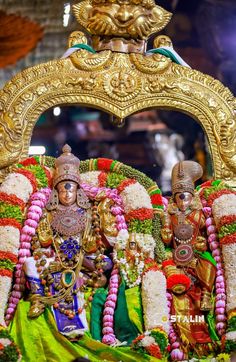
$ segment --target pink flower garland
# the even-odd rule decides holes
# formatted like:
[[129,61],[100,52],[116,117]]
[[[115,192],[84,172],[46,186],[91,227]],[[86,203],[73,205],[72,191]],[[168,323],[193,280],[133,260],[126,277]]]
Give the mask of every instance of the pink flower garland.
[[102,342],[106,344],[111,345],[115,344],[116,340],[116,338],[114,332],[114,312],[116,305],[118,291],[119,281],[119,273],[117,268],[116,265],[113,269],[109,283],[109,290],[107,298],[105,303],[105,307],[103,313],[103,327],[102,331],[103,335]]
[[6,313],[6,323],[9,324],[10,320],[13,318],[16,307],[20,299],[25,288],[25,283],[26,281],[23,269],[23,266],[26,259],[31,256],[30,247],[31,249],[31,242],[32,238],[35,234],[38,224],[44,208],[48,201],[51,191],[49,188],[45,188],[38,191],[31,195],[30,202],[30,207],[28,208],[27,215],[23,228],[21,229],[20,240],[20,247],[18,255],[19,258],[16,267],[15,274],[15,282],[9,301],[8,307]]
[[88,197],[93,198],[99,197],[99,193],[104,194],[103,198],[107,197],[108,198],[114,201],[114,205],[111,207],[111,211],[116,217],[116,226],[118,231],[125,230],[129,229],[128,228],[125,219],[124,215],[124,210],[122,200],[118,193],[117,189],[113,189],[102,187],[101,188],[88,185],[84,183],[80,185],[81,187],[85,192]]
[[[184,352],[178,347],[180,347],[180,343],[178,340],[178,338],[172,325],[171,322],[168,323],[170,323],[169,330],[169,339],[171,346],[171,351],[170,355],[172,360],[175,361],[182,361],[185,359]],[[167,304],[169,311],[169,317],[170,315],[172,300],[173,299],[171,293],[167,292],[166,294],[167,296],[167,300],[168,300]],[[170,321],[170,317],[169,320]]]
[[203,210],[206,217],[206,225],[208,238],[209,246],[212,252],[212,255],[217,263],[216,268],[217,272],[216,273],[216,303],[215,307],[216,319],[216,329],[219,335],[220,336],[224,336],[226,329],[226,294],[224,273],[222,263],[222,259],[221,254],[220,245],[216,231],[216,228],[214,220],[212,216],[212,211],[211,207],[206,206],[208,202],[202,198],[202,204],[204,205]]

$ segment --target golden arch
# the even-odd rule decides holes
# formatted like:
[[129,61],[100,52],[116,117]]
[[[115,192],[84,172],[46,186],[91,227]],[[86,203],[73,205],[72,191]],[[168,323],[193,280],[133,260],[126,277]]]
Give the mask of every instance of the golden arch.
[[59,104],[78,104],[103,110],[113,115],[119,119],[123,119],[133,113],[149,108],[157,107],[185,112],[199,122],[207,135],[213,160],[214,177],[232,181],[236,181],[236,132],[235,117],[236,101],[231,92],[218,81],[209,76],[195,70],[172,63],[169,59],[159,54],[147,56],[140,54],[127,54],[117,53],[106,50],[92,55],[86,50],[81,50],[72,54],[69,58],[52,61],[27,69],[15,76],[0,92],[0,160],[1,178],[7,171],[9,166],[27,155],[34,126],[40,114],[49,108]]

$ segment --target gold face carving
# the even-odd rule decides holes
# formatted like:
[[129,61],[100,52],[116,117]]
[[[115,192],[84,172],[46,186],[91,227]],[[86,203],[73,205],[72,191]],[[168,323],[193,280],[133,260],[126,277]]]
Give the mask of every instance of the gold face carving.
[[164,28],[171,18],[171,14],[155,4],[154,0],[140,0],[122,1],[118,0],[112,1],[93,1],[85,0],[73,7],[75,15],[79,23],[89,31],[92,35],[114,37],[121,37],[131,39],[147,39],[150,35],[159,31]]

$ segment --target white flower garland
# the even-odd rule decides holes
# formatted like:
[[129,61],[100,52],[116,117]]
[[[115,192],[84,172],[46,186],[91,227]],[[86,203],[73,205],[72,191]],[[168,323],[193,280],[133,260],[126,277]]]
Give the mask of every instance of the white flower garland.
[[220,220],[223,216],[236,215],[236,195],[232,193],[233,194],[224,194],[222,195],[218,198],[214,200],[212,207],[212,212],[214,216],[214,219],[216,223],[216,225],[218,225]]
[[152,236],[148,234],[136,233],[135,236],[135,238],[140,249],[147,254],[148,254],[148,257],[153,258],[154,258],[154,248],[155,250],[156,243]]
[[8,225],[6,226],[0,226],[0,250],[6,252],[10,252],[16,255],[17,255],[20,243],[20,230],[15,227]]
[[11,288],[11,282],[12,284],[11,278],[10,278],[6,276],[1,276],[0,279],[0,325],[5,326],[6,326],[4,315],[4,314],[8,299],[8,294]]
[[222,245],[222,251],[224,263],[224,267],[226,282],[226,289],[227,301],[226,308],[227,312],[229,312],[233,310],[236,310],[236,289],[235,285],[236,277],[236,244],[229,244],[227,245]]
[[[10,173],[6,178],[0,187],[0,191],[8,195],[14,195],[20,199],[25,203],[27,202],[33,190],[33,188],[29,180],[23,175],[16,173]],[[0,251],[9,252],[17,256],[20,243],[20,235],[19,231],[16,227],[7,225],[0,227]],[[8,299],[12,284],[12,278],[7,276],[0,276],[0,324],[5,326],[4,315],[7,304]]]
[[157,270],[150,270],[145,273],[142,279],[142,300],[144,316],[144,322],[146,330],[151,330],[155,328],[161,327],[168,335],[169,331],[169,327],[168,308],[166,292],[166,279],[162,272]]
[[134,184],[128,185],[120,194],[121,197],[123,202],[125,213],[129,213],[130,211],[135,210],[141,208],[145,208],[152,209],[152,205],[150,197],[145,189],[142,185],[137,182]]
[[30,182],[27,178],[27,177],[21,174],[17,173],[10,173],[6,178],[0,187],[0,192],[3,192],[9,195],[13,194],[24,202],[26,203],[28,200],[33,191],[33,188]]
[[101,171],[91,171],[84,173],[80,174],[80,177],[82,182],[90,185],[95,187],[99,187],[99,178],[98,178],[101,173]]

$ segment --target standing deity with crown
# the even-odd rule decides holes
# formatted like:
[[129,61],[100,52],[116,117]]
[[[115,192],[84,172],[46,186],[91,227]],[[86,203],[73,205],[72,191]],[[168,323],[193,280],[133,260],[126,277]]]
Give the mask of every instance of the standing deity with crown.
[[[10,295],[8,307],[3,308],[10,333],[21,350],[24,362],[39,360],[45,355],[48,361],[70,361],[79,356],[87,356],[94,362],[107,360],[128,362],[141,359],[154,362],[159,358],[166,358],[168,343],[168,313],[166,293],[166,279],[154,260],[155,241],[150,233],[153,214],[151,199],[144,187],[135,180],[118,173],[94,171],[79,174],[80,160],[72,154],[69,146],[65,145],[61,156],[56,159],[50,169],[36,162],[34,158],[26,159],[16,166],[15,173],[11,174],[1,186],[0,191],[6,194],[5,199],[16,201],[7,196],[7,192],[12,192],[12,181],[15,186],[16,194],[25,199],[24,223],[20,233],[15,234],[13,240],[11,234],[7,236],[9,250],[14,245],[14,253],[19,247],[19,257],[15,270],[15,282]],[[37,170],[37,185],[44,184],[42,174],[46,175],[52,187],[38,189],[31,171]],[[100,159],[96,162],[106,170],[111,163],[120,165],[117,161]],[[4,221],[0,236],[2,239],[9,229],[9,218]],[[103,184],[104,177],[108,182],[108,187],[98,185]],[[9,294],[6,288],[0,291],[5,295]],[[156,189],[152,185],[152,193]],[[115,183],[116,187],[110,188]],[[13,226],[18,224],[14,221]]]
[[218,339],[214,331],[213,324],[209,322],[213,312],[213,292],[216,273],[216,263],[208,249],[204,214],[202,210],[202,205],[199,197],[194,190],[194,182],[201,178],[202,174],[202,169],[200,165],[193,161],[183,161],[176,164],[172,171],[172,196],[163,219],[162,238],[166,245],[172,249],[167,249],[168,259],[163,262],[163,269],[167,278],[167,288],[172,295],[171,313],[181,344],[181,350],[187,357],[189,352],[193,351],[200,357],[206,354],[207,350],[211,351],[213,346]]

